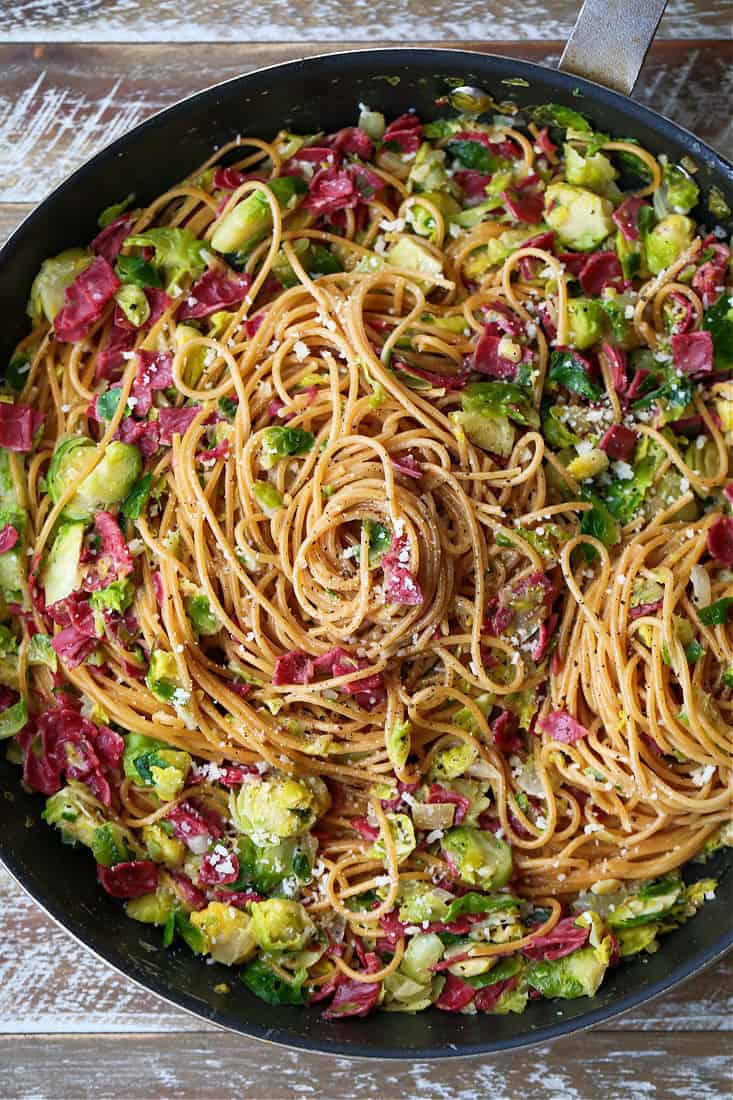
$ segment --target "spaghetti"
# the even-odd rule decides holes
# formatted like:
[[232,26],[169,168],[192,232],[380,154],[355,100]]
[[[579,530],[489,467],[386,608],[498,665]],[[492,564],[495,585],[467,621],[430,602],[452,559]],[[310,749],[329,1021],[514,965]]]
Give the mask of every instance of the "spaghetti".
[[733,523],[728,475],[732,426],[728,247],[688,217],[699,196],[693,178],[634,144],[595,135],[581,115],[550,106],[527,131],[464,117],[426,124],[410,113],[389,124],[374,111],[329,137],[239,138],[147,208],[105,210],[94,242],[45,262],[31,292],[32,329],[12,358],[0,419],[4,522],[0,535],[0,572],[4,593],[2,730],[29,786],[48,796],[46,819],[93,852],[101,885],[138,918],[241,972],[250,989],[277,1004],[332,998],[326,1016],[362,1015],[371,1010],[523,1011],[529,996],[592,995],[611,961],[656,947],[656,934],[683,922],[715,887],[711,879],[685,886],[678,868],[730,837],[733,682]]

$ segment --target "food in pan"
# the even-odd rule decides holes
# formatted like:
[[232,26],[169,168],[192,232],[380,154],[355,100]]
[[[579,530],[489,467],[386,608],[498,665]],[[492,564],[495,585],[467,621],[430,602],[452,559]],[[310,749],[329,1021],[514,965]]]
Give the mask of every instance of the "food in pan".
[[30,291],[31,330],[11,357],[0,404],[1,733],[27,787],[46,796],[45,819],[69,842],[89,848],[100,885],[138,921],[161,926],[161,950],[180,940],[272,1004],[323,1003],[328,1019],[385,1011],[522,1012],[532,999],[593,996],[610,967],[647,952],[715,893],[703,860],[731,839],[731,740],[733,709],[733,299],[723,199],[699,194],[693,163],[674,164],[634,143],[599,133],[575,110],[552,104],[519,114],[458,114],[426,123],[411,112],[390,121],[364,106],[357,123],[335,133],[236,139],[147,207],[131,196],[101,213],[95,239],[45,260]]

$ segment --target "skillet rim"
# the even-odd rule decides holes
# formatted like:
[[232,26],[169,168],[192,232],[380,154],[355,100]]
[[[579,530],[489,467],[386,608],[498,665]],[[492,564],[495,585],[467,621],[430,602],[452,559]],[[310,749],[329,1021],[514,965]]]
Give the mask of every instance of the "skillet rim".
[[[677,986],[722,958],[733,945],[733,925],[709,946],[692,952],[650,986],[638,987],[608,1003],[571,1018],[501,1040],[474,1042],[433,1044],[414,1049],[375,1046],[293,1034],[286,1027],[270,1027],[247,1021],[227,1010],[205,1005],[186,991],[173,992],[170,986],[154,977],[134,977],[110,949],[95,945],[81,932],[68,927],[71,919],[54,898],[42,899],[42,891],[29,885],[14,853],[7,849],[0,835],[0,861],[28,896],[69,935],[119,974],[173,1006],[226,1030],[284,1047],[316,1054],[399,1062],[412,1058],[421,1061],[468,1057],[536,1047],[563,1036],[569,1036],[615,1018]],[[376,77],[378,67],[407,66],[418,56],[432,58],[438,66],[444,57],[448,65],[452,59],[510,66],[531,81],[533,75],[551,80],[556,89],[571,93],[576,88],[586,95],[588,104],[595,108],[607,104],[629,114],[632,122],[643,121],[662,138],[672,137],[684,144],[695,158],[702,159],[714,174],[723,175],[733,185],[733,163],[685,128],[647,106],[589,79],[520,58],[452,47],[400,46],[331,51],[261,67],[206,87],[160,110],[103,148],[67,176],[27,214],[0,249],[0,274],[41,216],[62,195],[73,189],[76,183],[122,153],[141,134],[185,113],[194,101],[239,83],[245,88],[248,81],[268,73],[286,80],[312,66],[323,66],[323,76],[328,76],[328,63],[342,65],[350,56],[373,57]]]

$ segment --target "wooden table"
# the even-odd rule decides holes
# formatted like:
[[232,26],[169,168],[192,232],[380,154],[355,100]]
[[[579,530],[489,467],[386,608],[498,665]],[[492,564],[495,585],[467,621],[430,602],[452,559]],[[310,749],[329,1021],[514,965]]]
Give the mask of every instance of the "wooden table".
[[[41,914],[4,873],[0,877],[0,1097],[85,1098],[232,1097],[268,1100],[297,1096],[438,1100],[541,1098],[632,1100],[718,1100],[730,1096],[733,1070],[727,1033],[733,1020],[733,958],[613,1025],[522,1054],[433,1065],[359,1062],[294,1053],[228,1035],[173,1009],[114,974]],[[246,5],[229,0],[138,0],[17,0],[4,6],[0,30],[0,241],[28,210],[77,165],[152,112],[205,85],[277,61],[339,48],[395,43],[459,45],[554,63],[578,6],[570,0],[526,0],[521,6],[458,0],[266,0]],[[672,0],[635,96],[690,128],[733,159],[733,51],[728,0]]]

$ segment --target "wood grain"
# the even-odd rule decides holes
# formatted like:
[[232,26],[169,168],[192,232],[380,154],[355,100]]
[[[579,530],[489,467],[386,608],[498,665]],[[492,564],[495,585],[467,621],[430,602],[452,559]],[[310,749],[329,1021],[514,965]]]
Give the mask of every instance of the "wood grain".
[[[242,5],[238,0],[209,0],[205,5],[193,0],[50,0],[16,0],[4,10],[2,36],[6,41],[25,41],[204,42],[241,40],[310,42],[316,40],[369,42],[394,38],[406,43],[414,40],[487,38],[507,40],[566,37],[576,20],[578,0],[527,0],[520,6],[494,0],[478,5],[472,0],[300,0],[268,0],[255,8]],[[727,0],[670,0],[659,30],[660,38],[727,37],[730,32],[730,10]]]
[[319,1056],[274,1047],[214,1032],[210,1034],[52,1037],[21,1036],[0,1040],[0,1058],[4,1065],[2,1094],[9,1097],[52,1097],[56,1100],[95,1100],[112,1095],[111,1080],[115,1095],[143,1100],[192,1097],[222,1100],[255,1096],[275,1100],[289,1100],[293,1097],[319,1097],[328,1100],[396,1100],[402,1098],[425,1100],[474,1100],[485,1095],[493,1100],[543,1097],[566,1100],[680,1100],[699,1096],[708,1100],[729,1096],[731,1065],[730,1053],[713,1039],[701,1043],[699,1035],[643,1035],[627,1033],[621,1046],[618,1035],[605,1033],[576,1037],[520,1054],[505,1054],[486,1059],[458,1059],[440,1063],[383,1063]]
[[34,204],[15,203],[11,204],[0,203],[0,247],[10,234],[32,209]]
[[[34,45],[0,45],[0,68],[3,78],[0,106],[0,203],[38,201],[92,154],[153,113],[204,86],[262,66],[333,49],[333,43],[322,41],[296,44],[220,44],[196,53],[197,63],[192,65],[190,46]],[[656,43],[646,63],[635,94],[638,99],[668,115],[725,153],[733,156],[733,121],[729,107],[733,96],[733,42]],[[502,52],[552,64],[559,58],[559,43],[470,43],[464,45],[487,52]],[[343,48],[358,45],[351,40]]]

